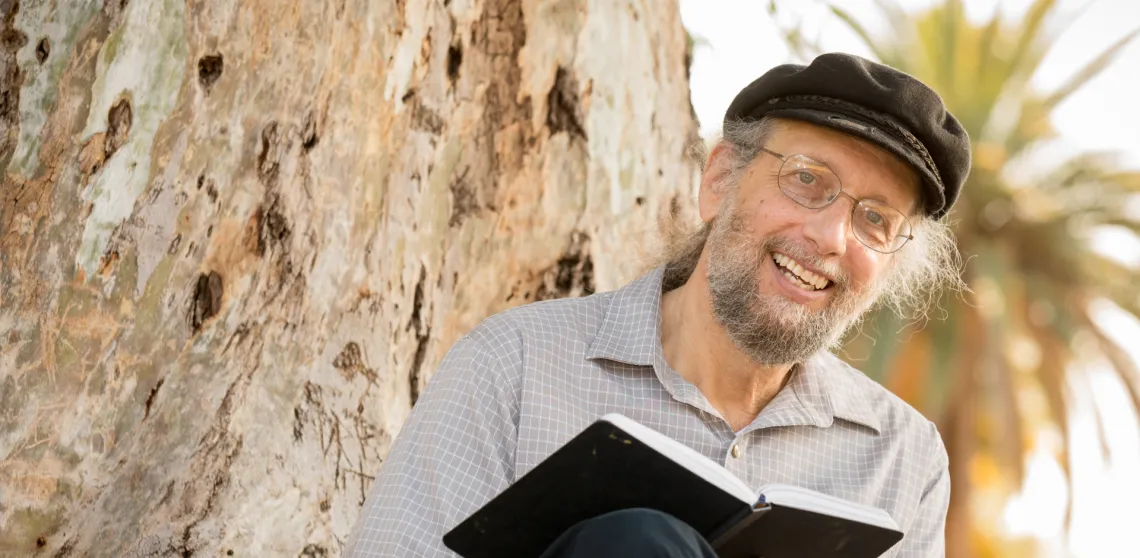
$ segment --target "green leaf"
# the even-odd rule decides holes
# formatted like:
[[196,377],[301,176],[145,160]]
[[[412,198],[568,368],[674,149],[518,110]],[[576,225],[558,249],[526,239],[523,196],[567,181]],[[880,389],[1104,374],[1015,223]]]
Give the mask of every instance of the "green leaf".
[[981,36],[979,50],[980,59],[978,73],[979,76],[987,76],[989,71],[989,64],[997,58],[994,49],[994,42],[996,38],[1001,30],[1001,17],[1000,10],[995,10],[992,17],[984,29]]
[[956,68],[960,51],[957,46],[960,26],[964,22],[964,18],[961,0],[946,0],[942,13],[942,52],[940,68],[942,76],[941,83],[950,89],[949,96],[957,98],[956,92],[959,85],[956,74]]
[[1028,10],[1016,43],[1014,54],[1009,61],[1006,74],[1011,78],[1022,78],[1026,79],[1034,73],[1042,53],[1034,53],[1035,48],[1041,43],[1041,33],[1045,21],[1056,5],[1056,0],[1037,0]]

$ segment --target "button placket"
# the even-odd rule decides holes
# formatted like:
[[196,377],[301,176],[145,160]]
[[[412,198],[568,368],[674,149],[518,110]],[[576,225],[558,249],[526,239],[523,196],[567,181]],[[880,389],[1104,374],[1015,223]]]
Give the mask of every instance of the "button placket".
[[731,473],[747,483],[748,460],[745,449],[747,449],[745,436],[741,435],[734,435],[723,454],[723,466]]

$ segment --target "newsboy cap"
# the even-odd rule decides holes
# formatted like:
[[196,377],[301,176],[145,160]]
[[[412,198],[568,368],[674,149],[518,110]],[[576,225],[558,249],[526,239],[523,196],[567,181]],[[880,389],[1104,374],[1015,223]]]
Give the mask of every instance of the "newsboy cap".
[[969,172],[971,162],[970,139],[955,117],[949,113],[939,95],[932,89],[910,75],[888,66],[845,53],[827,53],[817,57],[808,65],[786,64],[773,68],[744,88],[735,98],[726,112],[725,122],[756,120],[766,116],[796,119],[835,129],[867,140],[894,154],[912,166],[922,178],[926,213],[936,219],[942,218],[953,205]]

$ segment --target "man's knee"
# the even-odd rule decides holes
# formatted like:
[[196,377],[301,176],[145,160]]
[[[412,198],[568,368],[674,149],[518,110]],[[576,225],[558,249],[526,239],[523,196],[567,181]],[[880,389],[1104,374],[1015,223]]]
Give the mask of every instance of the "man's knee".
[[545,556],[622,556],[664,558],[710,558],[715,556],[700,534],[683,522],[667,514],[655,510],[636,508],[612,512],[584,522],[574,527],[553,545]]
[[639,552],[631,555],[642,555],[647,552],[658,552],[667,550],[679,535],[692,530],[687,525],[670,515],[651,509],[636,508],[618,511],[603,515],[587,522],[583,530],[583,535],[597,537],[613,547],[630,553]]

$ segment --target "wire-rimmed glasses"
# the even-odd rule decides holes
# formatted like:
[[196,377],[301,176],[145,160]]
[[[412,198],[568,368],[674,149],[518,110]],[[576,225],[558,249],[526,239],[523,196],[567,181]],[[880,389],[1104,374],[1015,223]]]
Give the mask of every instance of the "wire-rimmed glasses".
[[857,199],[843,191],[840,179],[827,165],[800,154],[785,156],[764,148],[760,149],[782,161],[778,176],[778,184],[783,193],[798,204],[808,209],[821,209],[830,205],[842,195],[852,199],[851,227],[856,238],[867,247],[882,253],[891,253],[900,249],[909,240],[913,239],[911,221],[901,212],[879,201],[871,199]]

